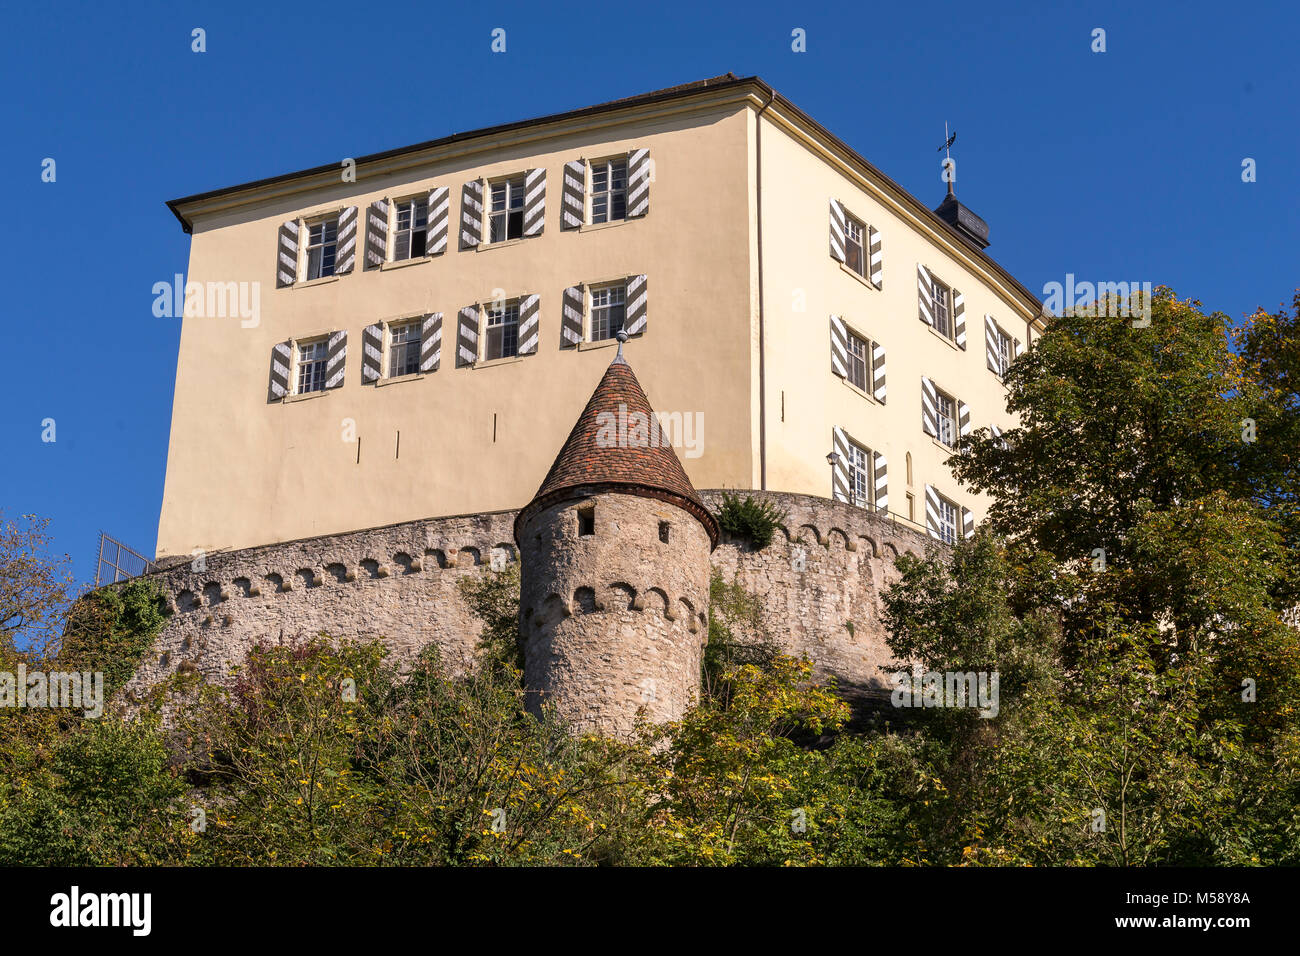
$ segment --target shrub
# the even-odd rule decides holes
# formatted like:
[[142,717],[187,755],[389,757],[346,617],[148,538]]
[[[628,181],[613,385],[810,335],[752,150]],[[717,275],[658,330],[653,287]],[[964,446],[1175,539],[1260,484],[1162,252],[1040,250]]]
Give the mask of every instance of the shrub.
[[769,502],[760,502],[748,495],[742,500],[737,496],[723,491],[722,504],[716,516],[721,528],[729,534],[749,541],[756,550],[761,550],[771,543],[775,531],[785,520],[786,514]]

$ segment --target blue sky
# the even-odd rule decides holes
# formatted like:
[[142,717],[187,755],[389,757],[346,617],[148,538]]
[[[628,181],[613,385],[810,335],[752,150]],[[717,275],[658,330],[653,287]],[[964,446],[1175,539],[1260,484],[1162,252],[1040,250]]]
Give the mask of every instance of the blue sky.
[[[927,204],[942,200],[938,152],[946,120],[957,132],[958,196],[991,224],[991,254],[1034,292],[1072,272],[1081,279],[1164,283],[1234,317],[1288,300],[1300,281],[1295,234],[1300,201],[1296,175],[1299,11],[1280,3],[854,4],[830,11],[808,3],[646,3],[583,4],[231,3],[11,3],[0,17],[0,100],[6,120],[0,250],[9,265],[0,331],[6,370],[0,389],[0,511],[49,516],[58,553],[69,553],[82,581],[93,578],[96,535],[101,528],[151,555],[162,493],[179,331],[178,320],[154,318],[152,285],[186,269],[189,241],[163,203],[168,199],[486,126],[567,110],[721,73],[758,74]],[[506,29],[506,53],[491,53],[491,31]],[[191,30],[205,29],[207,52],[191,52]],[[1240,180],[1245,157],[1257,161],[1257,183]],[[807,53],[790,50],[794,28],[806,30]],[[1106,29],[1106,53],[1091,52],[1093,29]],[[56,182],[40,181],[44,158],[56,160]],[[55,442],[41,441],[46,418],[55,419]],[[323,78],[307,94],[303,76]]]

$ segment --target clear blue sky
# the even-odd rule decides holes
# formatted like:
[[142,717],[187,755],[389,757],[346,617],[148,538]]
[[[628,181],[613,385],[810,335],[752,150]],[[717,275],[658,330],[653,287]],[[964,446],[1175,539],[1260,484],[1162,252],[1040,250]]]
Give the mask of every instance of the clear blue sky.
[[[153,317],[151,286],[186,270],[189,243],[164,200],[477,128],[566,110],[722,73],[758,74],[933,208],[942,198],[937,151],[946,119],[957,131],[958,194],[991,225],[991,254],[1034,292],[1072,272],[1081,279],[1164,283],[1234,317],[1288,300],[1300,280],[1296,242],[1300,15],[1293,3],[1202,3],[844,4],[840,13],[807,3],[454,4],[385,2],[231,3],[10,3],[0,17],[0,62],[4,123],[0,251],[7,266],[2,321],[4,375],[0,389],[0,510],[51,517],[57,551],[70,553],[82,580],[93,577],[96,534],[101,528],[152,555],[162,492],[179,333],[178,320]],[[491,30],[507,30],[507,53],[491,53]],[[1257,160],[1258,182],[1240,181],[1244,157]],[[206,29],[207,53],[190,52],[194,27]],[[806,29],[807,53],[791,52],[791,30]],[[1107,52],[1091,52],[1091,31],[1106,29]],[[57,182],[40,181],[45,157],[56,159]],[[40,440],[46,417],[56,419],[56,442]],[[302,96],[302,75],[328,78]],[[366,66],[392,49],[392,65]]]

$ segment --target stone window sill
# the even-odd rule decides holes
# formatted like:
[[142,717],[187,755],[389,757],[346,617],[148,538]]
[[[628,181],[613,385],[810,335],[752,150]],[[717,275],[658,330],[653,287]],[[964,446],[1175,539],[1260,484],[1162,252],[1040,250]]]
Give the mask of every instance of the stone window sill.
[[315,391],[304,393],[288,395],[282,399],[282,403],[291,403],[324,397],[334,390],[332,389],[323,389]]
[[386,261],[380,265],[380,270],[385,271],[428,263],[432,257],[428,256],[420,257],[402,260]]
[[617,338],[610,337],[611,338],[593,341],[585,340],[578,343],[578,350],[582,351],[594,349],[606,348],[618,345]]
[[512,364],[523,361],[526,356],[520,356],[516,355],[490,360],[477,360],[471,367],[475,369],[489,368],[494,367]]
[[837,261],[840,269],[846,274],[869,289],[875,291],[876,287],[871,283],[869,279],[850,268],[845,263]]
[[927,328],[931,334],[946,344],[955,351],[960,352],[964,351],[958,346],[954,340],[938,332],[931,325],[927,324]]
[[375,382],[376,387],[388,386],[406,382],[417,381],[425,377],[426,373],[419,372],[395,377],[383,377]]
[[338,275],[333,275],[312,280],[304,280],[296,283],[291,287],[295,289],[306,288],[310,288],[326,284],[337,281],[342,277]]

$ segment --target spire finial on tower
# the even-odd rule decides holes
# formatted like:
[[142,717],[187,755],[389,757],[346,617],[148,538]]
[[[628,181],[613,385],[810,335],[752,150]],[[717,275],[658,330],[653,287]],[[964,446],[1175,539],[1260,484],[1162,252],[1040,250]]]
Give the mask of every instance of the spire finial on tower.
[[948,124],[945,120],[945,144],[938,149],[945,152],[945,160],[943,165],[945,172],[945,178],[947,182],[947,194],[954,197],[954,191],[953,182],[955,178],[952,169],[952,162],[950,153],[950,149],[955,141],[956,136],[955,129],[949,136]]
[[629,336],[625,329],[620,328],[615,337],[619,343],[616,356],[610,364],[626,364],[623,354],[623,344],[628,340]]

